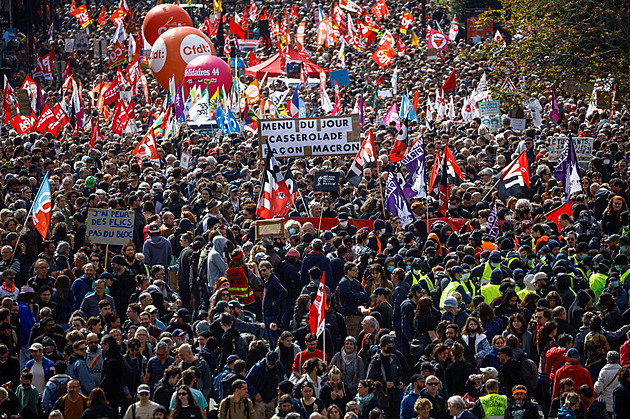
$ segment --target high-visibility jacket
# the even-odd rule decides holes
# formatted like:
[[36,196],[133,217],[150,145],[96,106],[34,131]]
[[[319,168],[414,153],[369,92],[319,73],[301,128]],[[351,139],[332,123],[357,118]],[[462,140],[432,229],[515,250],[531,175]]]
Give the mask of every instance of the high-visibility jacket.
[[230,286],[229,290],[231,296],[240,298],[245,306],[251,304],[255,301],[254,295],[249,283],[243,267],[237,268],[229,267],[226,273]]
[[484,415],[483,419],[500,419],[504,418],[506,407],[507,409],[507,396],[498,394],[497,393],[493,393],[479,398],[481,404],[483,408]]
[[628,269],[622,274],[621,274],[620,278],[620,282],[623,284],[630,274],[630,269]]
[[442,293],[440,301],[440,308],[444,308],[444,301],[449,295],[451,293],[456,290],[459,286],[462,286],[462,284],[459,280],[451,279],[451,281],[447,286]]
[[484,297],[484,301],[489,304],[496,298],[502,295],[499,289],[500,285],[488,284],[482,286],[480,292],[483,297]]
[[414,284],[419,283],[420,283],[421,280],[424,280],[426,282],[428,289],[429,287],[428,291],[431,292],[435,287],[435,286],[430,277],[428,273],[417,280],[416,281],[414,277]]
[[596,297],[599,297],[605,288],[608,277],[606,274],[598,272],[591,275],[589,279],[589,287],[594,293]]
[[480,279],[480,284],[482,285],[490,283],[491,277],[491,276],[493,269],[490,265],[489,261],[485,263],[485,265],[484,270]]

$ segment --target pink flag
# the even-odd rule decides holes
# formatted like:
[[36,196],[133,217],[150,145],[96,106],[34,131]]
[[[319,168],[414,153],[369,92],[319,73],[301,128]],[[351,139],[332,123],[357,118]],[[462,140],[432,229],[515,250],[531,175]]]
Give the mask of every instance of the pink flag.
[[385,124],[389,126],[390,122],[395,122],[397,131],[400,131],[401,126],[400,123],[400,119],[396,104],[395,101],[388,111],[383,120]]
[[559,121],[560,117],[560,111],[557,100],[556,96],[555,89],[552,89],[552,97],[551,106],[550,117],[556,121],[557,122]]

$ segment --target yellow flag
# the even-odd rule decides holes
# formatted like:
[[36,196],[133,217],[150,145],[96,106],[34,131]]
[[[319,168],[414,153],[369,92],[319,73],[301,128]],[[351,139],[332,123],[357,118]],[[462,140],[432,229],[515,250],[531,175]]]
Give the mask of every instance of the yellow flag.
[[415,32],[415,31],[412,30],[412,42],[411,40],[412,45],[414,45],[418,47],[420,46],[420,40],[417,36]]
[[222,1],[220,0],[213,0],[214,11],[216,15],[220,14],[222,11]]

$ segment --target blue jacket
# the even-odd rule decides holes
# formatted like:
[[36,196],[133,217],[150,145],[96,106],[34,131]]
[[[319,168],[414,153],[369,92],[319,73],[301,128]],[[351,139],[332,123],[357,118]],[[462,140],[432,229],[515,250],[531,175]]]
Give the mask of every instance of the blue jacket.
[[333,281],[332,265],[329,259],[321,252],[312,251],[306,254],[302,262],[302,266],[300,274],[301,282],[303,286],[307,285],[310,281],[310,278],[308,272],[310,268],[317,266],[325,275],[325,282]]
[[345,276],[340,282],[338,287],[341,301],[342,313],[343,316],[360,315],[358,310],[359,306],[368,302],[369,302],[370,298],[358,279],[351,280]]
[[287,297],[288,293],[276,275],[272,273],[269,278],[265,281],[262,308],[263,316],[275,316],[279,315],[283,300]]
[[91,280],[87,283],[83,274],[73,282],[71,286],[71,290],[74,296],[74,301],[73,310],[79,310],[84,297],[90,292],[92,291]]
[[494,317],[483,324],[483,329],[488,341],[491,342],[493,337],[501,333],[502,325],[501,321],[498,318]]
[[[42,398],[42,403],[43,411],[47,414],[51,412],[56,401],[57,384],[54,382],[49,380],[46,384],[44,390]],[[66,374],[57,374],[52,377],[62,386],[66,386],[67,383],[72,377]]]
[[20,322],[20,341],[22,347],[28,347],[29,338],[31,333],[32,328],[35,323],[35,315],[27,305],[20,301],[18,301],[19,308],[18,315]]
[[[89,292],[84,298],[80,306],[80,310],[84,312],[86,319],[94,316],[99,316],[99,309],[98,305],[101,300],[95,292]],[[110,302],[113,311],[115,312],[115,303],[114,298],[109,295],[105,294],[103,298]]]
[[[54,362],[49,359],[45,357],[43,357],[42,362],[42,364],[45,375],[46,380],[49,380],[55,373]],[[35,361],[36,360],[32,359],[25,364],[25,368],[29,370],[31,370],[32,367]]]
[[[266,384],[268,371],[265,357],[263,359],[257,362],[249,371],[246,376],[246,380],[248,384],[248,394],[253,400],[259,392],[257,388],[261,388]],[[284,367],[281,362],[277,362],[275,368],[278,368],[278,378],[279,382],[284,380],[285,374]]]
[[409,283],[403,281],[396,285],[392,293],[393,318],[394,328],[400,331],[401,307],[402,302],[406,299],[408,294],[411,287]]
[[142,250],[145,257],[145,265],[147,266],[162,265],[165,269],[170,265],[172,254],[172,250],[171,243],[165,238],[161,236],[150,236],[145,242]]
[[415,393],[415,391],[411,391],[404,396],[401,403],[400,412],[400,419],[411,419],[416,417],[415,413],[414,408],[415,403],[420,396],[419,394]]
[[558,411],[558,415],[557,419],[576,419],[576,414],[569,408],[565,405],[562,405]]
[[81,385],[81,393],[87,397],[90,393],[96,386],[87,365],[86,361],[81,358],[75,354],[72,354],[69,359],[68,362],[67,374],[73,378],[79,380]]

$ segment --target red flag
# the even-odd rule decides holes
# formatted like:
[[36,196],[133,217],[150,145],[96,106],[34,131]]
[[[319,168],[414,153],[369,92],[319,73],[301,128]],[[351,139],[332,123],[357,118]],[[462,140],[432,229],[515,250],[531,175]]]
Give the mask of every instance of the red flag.
[[523,151],[517,159],[516,159],[506,167],[503,170],[500,175],[500,179],[510,178],[514,176],[521,177],[525,185],[529,188],[530,186],[529,166],[527,158],[525,151]]
[[256,56],[253,51],[250,51],[249,60],[249,67],[260,64],[261,62],[262,61],[258,58]]
[[100,132],[100,123],[99,118],[98,116],[93,118],[93,123],[91,136],[90,141],[90,147],[94,149],[97,140],[103,141],[103,138]]
[[412,102],[412,103],[416,112],[418,111],[419,94],[419,90],[416,91],[413,101]]
[[565,214],[572,216],[573,210],[573,204],[571,200],[563,205],[556,209],[546,214],[545,218],[552,221],[557,225],[560,231],[562,229],[559,224],[559,219],[560,215]]
[[407,121],[405,120],[401,123],[401,128],[395,140],[392,148],[390,151],[389,158],[391,163],[402,161],[405,155],[407,148],[408,134]]
[[407,32],[410,26],[414,21],[414,18],[412,14],[408,12],[403,12],[401,22],[400,32],[404,34],[407,34]]
[[37,132],[44,133],[50,124],[56,121],[55,115],[48,105],[46,105],[43,110],[41,114],[37,125],[35,129]]
[[70,13],[78,20],[79,24],[83,27],[85,27],[91,24],[92,22],[91,18],[88,11],[86,7],[86,5],[81,5],[73,11]]
[[448,164],[450,149],[446,145],[446,157],[442,164],[442,174],[441,181],[439,186],[438,207],[438,211],[444,216],[446,216],[448,212],[449,199],[450,191],[450,186],[448,182]]
[[141,158],[148,155],[151,160],[159,160],[159,153],[158,153],[155,135],[153,128],[149,128],[149,130],[145,136],[142,140],[134,150],[133,153],[136,157],[139,163],[141,162]]
[[55,116],[59,122],[62,126],[67,126],[68,122],[69,124],[69,119],[66,113],[62,108],[60,104],[56,104],[54,108],[54,112]]
[[441,89],[441,91],[445,92],[449,92],[456,89],[456,76],[455,69],[453,69],[451,73],[444,83]]
[[72,72],[70,66],[70,61],[68,61],[62,73],[62,78],[64,81],[68,79],[68,78],[72,76]]
[[372,12],[376,18],[377,21],[379,21],[383,18],[387,17],[389,14],[388,8],[386,3],[385,0],[380,0],[376,3],[370,8]]
[[388,42],[384,42],[374,53],[371,58],[382,68],[387,68],[391,63],[396,55],[396,52]]
[[98,19],[98,31],[102,30],[103,27],[106,20],[106,7],[103,5],[101,12]]
[[234,20],[231,16],[229,19],[230,27],[230,33],[236,36],[241,39],[245,39],[246,37],[246,33],[244,29],[236,22]]
[[17,98],[14,89],[10,85],[5,74],[4,79],[4,83],[3,102],[2,106],[3,110],[3,123],[7,123],[11,118],[12,113],[11,104],[15,104],[17,108]]
[[37,119],[32,115],[30,116],[18,115],[10,120],[9,123],[17,132],[19,136],[20,135],[32,132],[37,123]]
[[257,207],[256,214],[262,218],[269,219],[276,217],[282,217],[286,215],[291,207],[290,192],[276,159],[273,155],[271,148],[268,148],[263,176],[263,180]]
[[288,48],[288,44],[285,44],[285,48],[281,47],[280,42],[278,43],[279,53],[279,58],[280,68],[283,74],[286,70],[287,57],[289,54]]
[[114,25],[118,26],[119,21],[124,20],[128,13],[123,7],[121,7],[114,11],[110,17],[110,19],[114,24]]
[[322,272],[322,277],[319,284],[315,300],[311,306],[309,313],[309,322],[311,333],[317,334],[318,338],[325,329],[325,313],[328,308],[327,303],[327,298],[325,286],[325,272]]
[[112,117],[112,122],[111,127],[112,131],[122,136],[123,131],[126,127],[128,123],[129,119],[126,109],[122,101],[118,101]]
[[447,49],[449,40],[448,36],[443,33],[431,28],[427,34],[427,44],[428,48],[433,48],[439,51],[443,51]]
[[102,94],[103,96],[103,102],[105,105],[109,105],[119,100],[120,100],[120,93],[119,80],[117,76],[113,81]]

